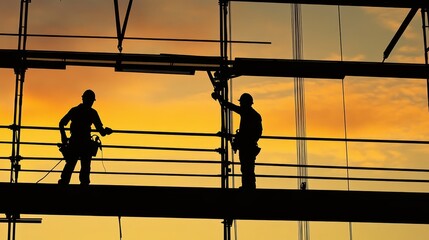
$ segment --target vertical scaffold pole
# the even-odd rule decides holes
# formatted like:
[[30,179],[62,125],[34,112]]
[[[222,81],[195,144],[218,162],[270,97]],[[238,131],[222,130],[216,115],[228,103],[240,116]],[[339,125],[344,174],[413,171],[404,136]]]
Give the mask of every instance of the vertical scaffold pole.
[[[228,56],[227,52],[228,48],[228,29],[227,25],[228,7],[228,0],[219,0],[219,7],[220,29],[220,53],[221,61],[220,70],[218,74],[218,77],[221,84],[221,95],[224,101],[229,101],[228,97],[229,95],[228,90],[228,86],[227,82],[229,78],[227,73],[228,67]],[[221,107],[221,131],[222,135],[221,146],[222,151],[221,152],[221,179],[221,188],[225,189],[229,188],[229,179],[230,165],[229,158],[228,141],[228,137],[230,134],[230,114],[228,109],[224,107]],[[232,219],[223,219],[224,235],[224,240],[231,240],[231,227]],[[224,201],[228,201],[228,199],[224,199]]]
[[[22,109],[23,85],[25,79],[26,65],[26,49],[27,39],[28,17],[28,6],[31,0],[21,0],[20,9],[20,16],[18,34],[18,59],[16,59],[15,73],[16,77],[15,86],[14,109],[13,125],[11,126],[12,134],[12,145],[11,162],[10,183],[17,183],[20,169],[20,159],[21,161],[20,150],[21,129]],[[16,235],[16,221],[19,217],[19,213],[9,212],[11,213],[7,213],[8,223],[8,240],[14,240]]]

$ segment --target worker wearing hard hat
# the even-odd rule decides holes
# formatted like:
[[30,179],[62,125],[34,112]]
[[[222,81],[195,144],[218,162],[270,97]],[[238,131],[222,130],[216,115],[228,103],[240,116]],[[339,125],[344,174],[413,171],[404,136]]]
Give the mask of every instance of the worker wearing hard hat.
[[240,122],[239,129],[234,137],[232,141],[232,147],[234,151],[239,150],[239,158],[241,166],[242,178],[242,189],[256,189],[255,166],[255,160],[261,149],[259,148],[257,143],[262,134],[262,119],[260,114],[252,107],[253,103],[253,97],[247,93],[242,94],[239,100],[241,106],[238,106],[230,102],[223,100],[216,92],[211,95],[215,99],[219,100],[222,105],[239,114],[240,116]]
[[[92,108],[92,106],[95,100],[95,93],[91,90],[86,90],[82,96],[82,103],[75,107],[74,107],[60,120],[59,125],[61,136],[62,148],[60,149],[62,152],[66,161],[61,177],[58,183],[64,185],[69,184],[72,173],[78,160],[81,159],[81,168],[79,177],[81,185],[89,185],[90,181],[90,168],[92,156],[94,155],[94,148],[97,149],[97,145],[91,140],[91,126],[94,125],[97,131],[103,136],[108,135],[112,133],[112,129],[106,127],[105,129],[96,110]],[[68,139],[65,131],[65,127],[71,120],[70,129],[71,136]]]

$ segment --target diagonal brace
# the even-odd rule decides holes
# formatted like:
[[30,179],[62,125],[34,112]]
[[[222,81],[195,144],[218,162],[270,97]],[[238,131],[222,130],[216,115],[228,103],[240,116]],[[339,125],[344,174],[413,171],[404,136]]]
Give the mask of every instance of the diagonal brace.
[[406,29],[414,17],[418,10],[418,8],[412,8],[404,20],[396,33],[389,44],[385,50],[383,54],[383,62],[388,58],[391,52],[395,46]]

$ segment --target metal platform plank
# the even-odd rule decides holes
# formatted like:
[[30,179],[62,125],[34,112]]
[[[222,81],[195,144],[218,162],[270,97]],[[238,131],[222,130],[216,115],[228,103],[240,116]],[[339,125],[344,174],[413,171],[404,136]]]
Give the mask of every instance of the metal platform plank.
[[429,223],[429,193],[379,192],[348,191],[308,190],[284,190],[262,189],[247,191],[239,189],[170,187],[126,186],[91,185],[87,187],[76,185],[62,186],[50,184],[0,183],[0,193],[1,197],[0,212],[5,213],[37,214],[44,215],[74,215],[150,217],[173,218],[230,219],[265,220],[294,220],[317,221],[352,222],[405,223],[424,224]]

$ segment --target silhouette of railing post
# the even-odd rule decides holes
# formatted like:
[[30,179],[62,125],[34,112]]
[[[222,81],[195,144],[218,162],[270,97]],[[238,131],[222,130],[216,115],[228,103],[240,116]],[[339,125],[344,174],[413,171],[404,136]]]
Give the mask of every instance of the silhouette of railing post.
[[[217,73],[217,78],[219,86],[215,86],[215,90],[220,91],[223,101],[228,101],[228,84],[227,84],[229,77],[227,73],[228,71],[228,8],[229,0],[219,0],[220,36],[220,54],[221,62],[219,71]],[[221,105],[221,169],[221,188],[225,189],[229,188],[229,180],[230,164],[229,159],[228,136],[230,135],[231,115],[229,110],[225,107]],[[224,231],[224,240],[231,240],[231,231],[232,219],[223,219]],[[223,201],[228,201],[228,199],[223,199]]]
[[[20,150],[21,128],[20,130],[22,115],[23,87],[25,78],[26,68],[26,48],[27,40],[28,18],[28,5],[31,0],[21,0],[20,9],[20,16],[18,34],[18,47],[19,59],[16,59],[18,64],[15,67],[15,72],[16,80],[14,102],[14,113],[13,124],[11,127],[13,136],[12,137],[11,169],[10,176],[10,183],[17,183],[20,168]],[[16,235],[16,221],[19,217],[19,213],[7,213],[8,223],[8,240],[14,240]]]

